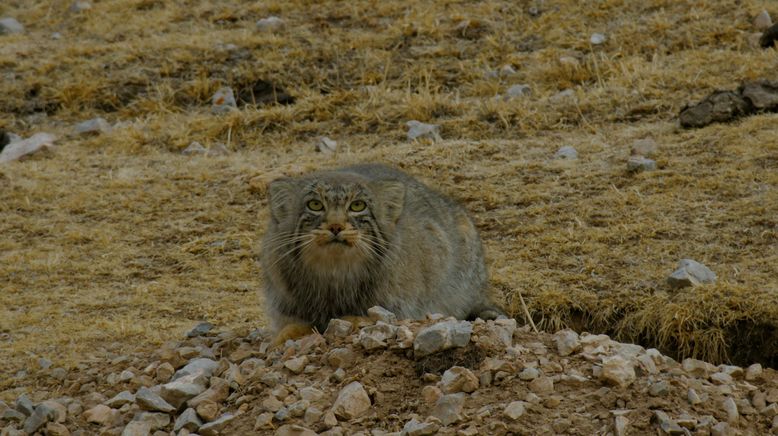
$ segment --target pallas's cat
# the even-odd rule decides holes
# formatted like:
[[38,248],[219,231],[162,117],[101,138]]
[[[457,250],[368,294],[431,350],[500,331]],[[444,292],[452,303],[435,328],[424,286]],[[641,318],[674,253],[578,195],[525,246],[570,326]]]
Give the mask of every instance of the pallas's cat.
[[301,336],[316,328],[322,333],[332,318],[365,316],[370,307],[379,305],[395,313],[397,317],[419,319],[430,313],[438,313],[462,319],[479,317],[490,320],[503,313],[487,295],[487,276],[481,240],[475,226],[463,207],[399,170],[380,164],[364,164],[273,181],[269,186],[270,222],[262,244],[261,260],[267,309],[274,329],[278,332],[277,341]]

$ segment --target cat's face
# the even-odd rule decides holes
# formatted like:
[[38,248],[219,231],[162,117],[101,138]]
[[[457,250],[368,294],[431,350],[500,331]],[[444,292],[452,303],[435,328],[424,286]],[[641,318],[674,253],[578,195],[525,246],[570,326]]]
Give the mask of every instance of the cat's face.
[[382,256],[386,251],[387,245],[386,232],[397,221],[402,205],[405,187],[397,182],[368,183],[355,177],[315,177],[303,179],[283,179],[270,185],[271,214],[277,225],[279,242],[283,243],[279,254],[290,253],[285,256],[296,256],[310,268],[320,269],[349,267]]

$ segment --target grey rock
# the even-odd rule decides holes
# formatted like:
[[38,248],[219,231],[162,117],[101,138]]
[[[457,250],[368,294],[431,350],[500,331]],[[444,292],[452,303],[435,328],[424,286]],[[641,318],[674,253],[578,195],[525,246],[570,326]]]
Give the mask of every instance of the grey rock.
[[407,137],[410,141],[427,138],[435,141],[439,141],[442,139],[439,132],[439,126],[434,124],[427,124],[416,120],[412,120],[405,123],[408,128]]
[[503,415],[509,419],[514,421],[518,419],[524,414],[525,410],[525,403],[521,401],[513,401],[506,406],[503,411]]
[[704,265],[691,259],[681,259],[678,264],[678,269],[670,275],[667,279],[669,285],[676,289],[689,286],[696,286],[702,284],[714,283],[717,275]]
[[274,416],[274,420],[283,422],[291,418],[291,415],[288,408],[286,407],[282,407],[277,411],[275,412]]
[[52,369],[50,374],[52,378],[53,378],[60,381],[64,381],[67,377],[68,373],[66,369],[59,367]]
[[710,436],[733,436],[735,434],[729,424],[725,422],[719,422],[711,427],[710,432]]
[[191,361],[173,375],[172,382],[188,375],[200,372],[207,378],[212,376],[219,367],[219,363],[209,358],[198,358]]
[[119,408],[126,404],[135,402],[135,395],[128,391],[123,391],[118,394],[104,403],[106,405],[112,408]]
[[191,432],[196,432],[200,427],[203,423],[197,415],[196,410],[190,407],[186,409],[183,413],[176,418],[174,425],[173,430],[177,432],[183,428]]
[[338,417],[345,419],[352,419],[360,416],[369,410],[371,403],[370,399],[367,393],[361,383],[354,381],[343,388],[339,393],[332,408],[333,413]]
[[669,386],[667,382],[663,380],[660,380],[650,385],[649,390],[649,395],[654,396],[666,396],[669,390]]
[[665,434],[674,435],[682,435],[686,434],[686,430],[681,427],[673,420],[669,416],[666,412],[659,410],[654,410],[654,419],[660,428]]
[[559,92],[549,97],[549,101],[553,103],[560,103],[566,101],[575,99],[576,95],[574,89],[566,89]]
[[16,401],[14,406],[16,410],[22,413],[26,416],[31,416],[35,408],[32,402],[26,394],[22,394],[22,395],[18,397]]
[[308,358],[304,355],[294,358],[290,359],[284,362],[284,366],[292,372],[296,374],[300,374],[308,363]]
[[74,127],[74,131],[79,134],[88,134],[107,133],[111,132],[112,128],[111,125],[103,118],[100,117],[82,122],[78,124]]
[[629,419],[624,416],[620,415],[615,417],[614,422],[614,436],[626,436],[628,431]]
[[23,33],[25,30],[24,26],[20,22],[15,19],[11,17],[5,17],[0,20],[0,35],[19,34]]
[[119,382],[128,382],[134,379],[135,375],[132,371],[127,370],[120,372],[119,378]]
[[[196,141],[192,141],[181,153],[188,156],[195,155],[202,155],[206,153],[207,149],[203,145]],[[206,324],[210,325],[210,323],[200,323],[194,329],[187,333],[187,337],[193,337],[198,336],[207,332],[198,333],[199,326]],[[193,333],[196,336],[188,336]]]
[[57,410],[44,402],[38,405],[30,416],[25,420],[23,430],[29,434],[33,434],[50,421],[56,420],[58,416]]
[[607,38],[605,34],[599,33],[595,33],[591,35],[589,40],[592,45],[600,45],[606,42]]
[[562,356],[567,356],[581,349],[581,344],[579,340],[579,335],[575,332],[571,330],[561,330],[554,334],[554,339],[558,353]]
[[195,397],[204,392],[208,381],[203,372],[200,372],[187,375],[165,384],[161,387],[159,395],[166,401],[175,408],[178,409],[187,401]]
[[151,429],[149,423],[140,421],[130,421],[124,428],[120,436],[151,436]]
[[338,143],[335,141],[327,137],[320,137],[317,141],[315,145],[315,150],[322,153],[327,154],[334,154],[337,150]]
[[516,98],[531,95],[532,91],[530,86],[526,84],[517,84],[511,86],[506,90],[506,94],[507,98]]
[[732,397],[727,397],[722,403],[723,408],[727,414],[727,423],[733,424],[737,422],[740,416],[737,405]]
[[163,428],[170,424],[171,419],[169,415],[165,413],[158,413],[142,412],[134,417],[133,421],[141,422],[146,424],[150,430],[154,430]]
[[636,374],[634,368],[633,363],[618,355],[607,357],[602,358],[603,363],[601,372],[599,376],[600,379],[608,383],[622,387],[626,387],[636,380]]
[[679,115],[679,121],[681,126],[685,128],[696,128],[705,126],[715,122],[720,122],[729,121],[749,113],[752,110],[749,104],[739,93],[731,91],[715,91],[695,105],[683,107]]
[[555,159],[572,160],[577,160],[578,156],[577,150],[571,146],[562,146],[554,155]]
[[310,402],[304,400],[300,400],[293,403],[288,406],[289,415],[294,418],[302,417],[305,413],[305,412],[310,406]]
[[20,423],[26,421],[27,416],[17,410],[9,408],[4,411],[0,414],[0,420],[11,422],[16,422]]
[[310,387],[304,387],[298,390],[299,395],[302,399],[310,402],[314,402],[318,401],[324,397],[324,392],[316,388],[308,386]]
[[754,27],[758,30],[763,31],[773,25],[772,20],[770,15],[768,11],[763,10],[758,14],[756,15],[753,21]]
[[266,32],[271,32],[279,30],[285,27],[285,22],[280,18],[276,16],[269,16],[261,19],[256,22],[256,26],[259,31]]
[[432,435],[437,433],[439,429],[439,425],[433,422],[421,422],[416,419],[417,418],[413,418],[405,424],[401,433],[402,436],[421,436]]
[[335,348],[330,351],[327,355],[327,363],[334,368],[348,368],[352,366],[356,358],[356,354],[350,349],[346,348]]
[[745,372],[745,380],[750,381],[754,381],[760,378],[762,374],[763,370],[762,365],[758,363],[750,365]]
[[438,322],[419,331],[414,341],[414,351],[417,356],[423,356],[454,347],[465,347],[470,341],[470,337],[472,333],[472,323],[465,321],[460,321],[450,320],[448,321]]
[[352,323],[348,321],[340,319],[331,319],[323,335],[326,338],[343,338],[349,335],[353,327]]
[[102,404],[98,404],[97,406],[87,410],[83,413],[83,417],[87,422],[99,424],[105,426],[113,425],[121,418],[119,410],[112,409]]
[[219,114],[229,112],[236,109],[237,105],[232,87],[222,87],[216,91],[212,98],[212,112]]
[[525,367],[519,374],[519,379],[526,381],[531,381],[537,378],[541,375],[540,371],[536,368],[532,367]]
[[392,312],[380,306],[374,306],[370,308],[367,311],[369,318],[375,322],[380,321],[390,324],[396,323],[397,319],[396,315]]
[[[200,322],[192,329],[185,335],[189,338],[203,336],[210,332],[214,327],[214,325],[208,322]],[[196,142],[192,142],[187,149],[191,148],[195,144],[200,145],[200,149],[201,147],[204,153],[205,151],[204,147]],[[185,149],[183,154],[187,154]]]
[[38,364],[41,369],[46,370],[50,368],[53,364],[53,363],[50,359],[44,358],[39,358],[38,360]]
[[137,392],[135,396],[136,398],[136,403],[139,405],[141,409],[151,411],[158,411],[168,413],[175,411],[176,409],[161,397],[150,389],[142,386]]
[[227,148],[225,144],[217,142],[210,147],[206,152],[205,155],[209,157],[225,156],[230,154],[230,152]]
[[632,172],[651,171],[656,170],[656,163],[654,160],[646,158],[642,156],[631,156],[627,161],[627,171]]
[[687,398],[690,404],[695,405],[699,404],[703,401],[697,393],[695,389],[691,388],[689,388],[687,392]]
[[70,10],[77,13],[92,9],[92,3],[88,1],[84,0],[76,0],[71,6]]
[[440,385],[443,392],[448,394],[452,393],[463,392],[470,393],[475,391],[479,386],[479,380],[469,369],[459,366],[455,366],[445,371],[441,379]]
[[706,377],[717,370],[716,366],[706,362],[696,359],[691,358],[687,358],[682,361],[682,369],[691,375],[695,377]]
[[436,403],[432,410],[431,415],[439,419],[443,425],[450,425],[462,419],[462,412],[467,394],[461,393],[455,393],[441,396]]
[[220,435],[222,430],[235,418],[235,414],[227,413],[217,419],[204,425],[199,428],[198,433],[203,436],[215,436]]
[[541,395],[551,393],[554,391],[554,385],[553,380],[549,377],[545,376],[541,376],[533,380],[529,384],[529,389],[536,394]]
[[772,111],[778,109],[778,81],[758,80],[760,81],[747,82],[741,85],[738,90],[745,100],[746,100],[757,110],[768,110]]
[[723,385],[728,384],[730,385],[734,383],[734,380],[732,376],[726,373],[722,372],[718,372],[710,375],[710,380],[719,385]]
[[304,415],[303,420],[306,424],[311,425],[316,423],[320,420],[324,413],[322,410],[315,406],[311,406],[305,411]]
[[387,341],[395,336],[395,326],[380,321],[375,325],[368,326],[361,329],[358,338],[358,342],[364,349],[368,351],[387,347]]
[[655,140],[651,138],[642,138],[634,141],[631,145],[630,150],[630,154],[634,156],[652,157],[656,155],[658,150],[658,146]]

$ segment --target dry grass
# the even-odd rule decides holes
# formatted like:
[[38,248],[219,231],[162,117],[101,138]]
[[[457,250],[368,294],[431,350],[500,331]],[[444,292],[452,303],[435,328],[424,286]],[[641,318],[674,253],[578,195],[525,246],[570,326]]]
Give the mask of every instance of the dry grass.
[[[274,175],[351,162],[386,161],[403,167],[461,200],[473,213],[485,239],[494,284],[519,319],[525,317],[513,290],[521,290],[539,327],[552,330],[567,325],[606,332],[688,355],[720,360],[760,359],[775,366],[778,353],[778,139],[774,115],[759,115],[731,124],[684,132],[675,126],[678,109],[717,88],[733,88],[742,80],[773,76],[778,67],[775,51],[754,49],[748,43],[751,17],[772,2],[745,1],[736,9],[726,0],[624,2],[620,1],[470,2],[302,2],[105,0],[83,13],[68,12],[70,1],[16,0],[0,4],[0,16],[14,16],[28,27],[26,35],[0,36],[0,127],[25,135],[44,130],[62,135],[54,154],[0,167],[0,354],[8,364],[0,367],[0,381],[42,355],[68,366],[101,347],[123,352],[175,338],[200,318],[235,328],[263,324],[255,246],[265,222],[264,183]],[[260,79],[280,85],[297,98],[295,105],[247,106],[226,116],[210,114],[209,97],[220,86],[246,87]],[[716,285],[670,293],[662,281],[685,256],[704,262],[720,276]],[[624,170],[630,142],[648,136],[660,143],[659,171],[629,176]],[[128,123],[106,135],[83,139],[69,134],[73,123],[96,116]],[[445,141],[435,144],[406,142],[404,123],[410,119],[439,123]],[[224,142],[234,152],[225,158],[185,157],[176,153],[194,139],[207,146]],[[338,140],[345,151],[332,158],[312,153],[312,142],[322,134]],[[493,98],[517,82],[531,84],[533,94],[527,98],[507,101]],[[269,15],[282,16],[288,27],[276,33],[257,32],[254,21]],[[553,161],[553,152],[561,145],[575,145],[581,159],[571,164]],[[491,79],[483,73],[511,64],[517,75]],[[592,32],[604,32],[611,38],[602,48],[588,45]],[[574,99],[550,98],[563,89],[573,89]],[[527,11],[538,4],[543,14],[533,18]],[[558,61],[563,56],[576,58],[578,66]]]

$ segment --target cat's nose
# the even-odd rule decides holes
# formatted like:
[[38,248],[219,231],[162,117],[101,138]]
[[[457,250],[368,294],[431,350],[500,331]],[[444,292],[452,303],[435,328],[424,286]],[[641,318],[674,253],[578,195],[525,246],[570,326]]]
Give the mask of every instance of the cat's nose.
[[330,224],[329,227],[329,229],[333,235],[337,235],[336,236],[343,230],[343,226],[340,224]]

